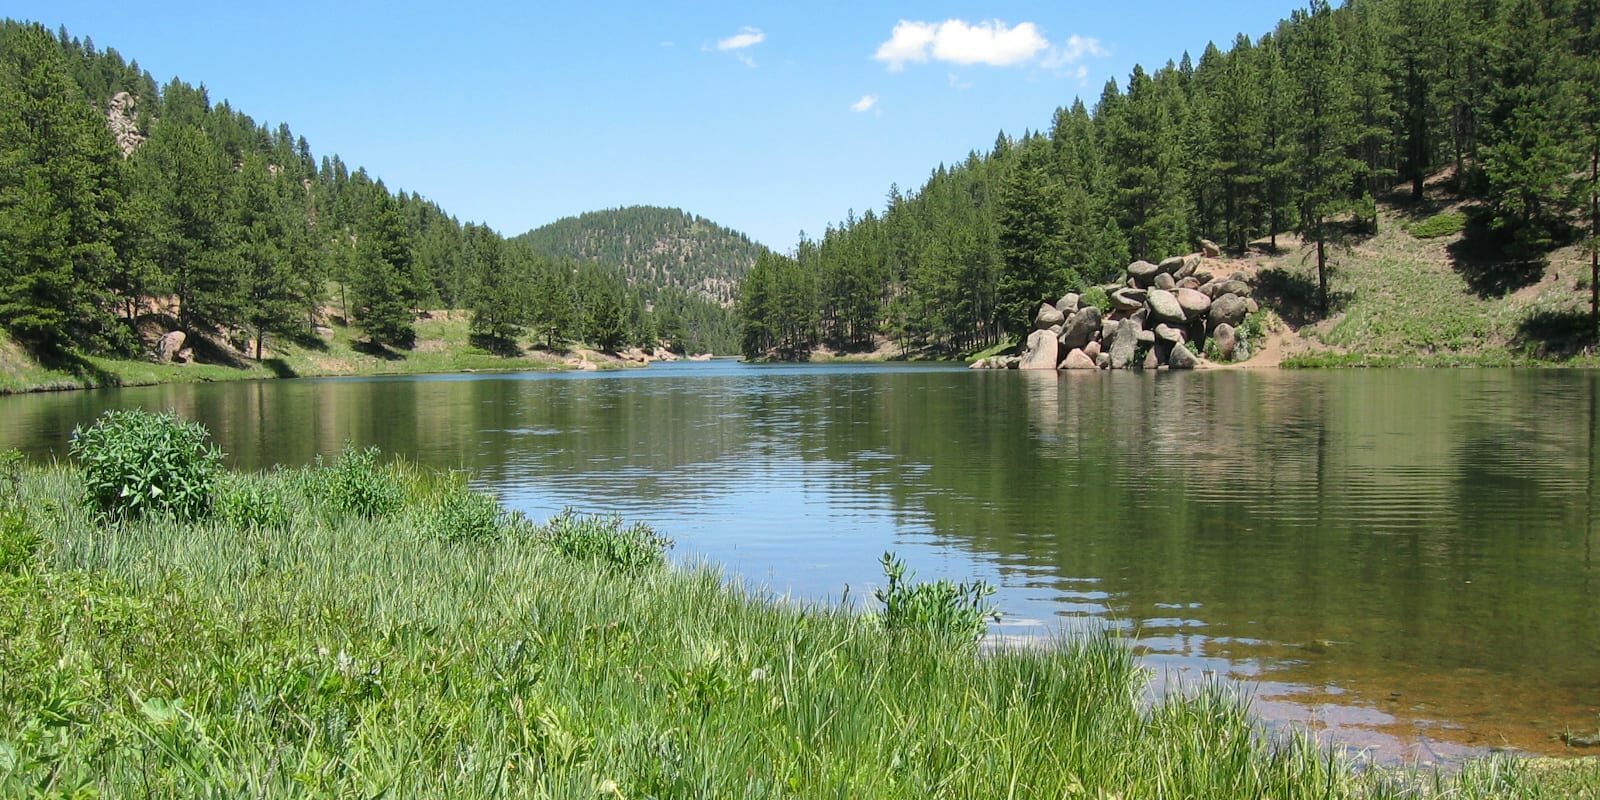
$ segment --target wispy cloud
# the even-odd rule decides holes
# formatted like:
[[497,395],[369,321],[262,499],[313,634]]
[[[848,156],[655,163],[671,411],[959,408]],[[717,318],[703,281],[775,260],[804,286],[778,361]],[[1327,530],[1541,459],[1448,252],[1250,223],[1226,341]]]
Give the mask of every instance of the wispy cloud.
[[1065,43],[1052,49],[1041,62],[1041,66],[1050,69],[1058,69],[1081,62],[1087,58],[1103,58],[1109,56],[1109,51],[1096,39],[1072,34]]
[[875,109],[878,103],[878,98],[876,95],[868,94],[863,96],[857,101],[850,106],[851,110],[858,113],[863,113]]
[[907,63],[924,63],[930,59],[961,65],[983,64],[993,66],[1008,66],[1027,62],[1050,46],[1034,23],[1024,22],[1011,27],[996,19],[972,24],[959,19],[950,19],[939,23],[903,20],[896,24],[889,39],[880,45],[874,57],[896,71],[903,69]]
[[717,41],[716,49],[723,52],[747,49],[765,41],[766,35],[763,31],[757,28],[746,26],[738,33]]

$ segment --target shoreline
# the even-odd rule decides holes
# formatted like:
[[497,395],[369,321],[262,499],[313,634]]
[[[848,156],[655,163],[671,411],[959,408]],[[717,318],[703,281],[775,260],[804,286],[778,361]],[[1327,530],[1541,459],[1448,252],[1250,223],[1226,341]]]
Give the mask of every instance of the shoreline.
[[[592,785],[609,780],[629,796],[650,792],[660,753],[629,732],[666,732],[697,784],[725,795],[763,775],[806,797],[848,786],[856,796],[921,796],[922,780],[959,775],[953,794],[992,794],[1016,767],[1029,777],[1022,796],[1152,795],[1176,788],[1189,797],[1366,796],[1399,786],[1466,797],[1516,796],[1519,789],[1582,797],[1600,782],[1600,758],[1487,756],[1444,768],[1366,765],[1299,732],[1269,735],[1226,687],[1210,686],[1144,706],[1136,698],[1148,677],[1122,641],[1096,637],[978,655],[969,641],[891,627],[877,612],[784,603],[713,568],[676,567],[641,549],[638,528],[571,518],[543,523],[463,512],[483,501],[457,480],[402,465],[345,473],[336,465],[222,475],[211,521],[136,520],[108,525],[78,503],[77,472],[67,467],[23,467],[12,500],[0,490],[0,511],[17,508],[41,536],[20,561],[10,552],[0,582],[0,627],[23,653],[40,653],[11,673],[16,685],[81,686],[88,701],[79,737],[24,739],[13,751],[17,781],[76,746],[101,749],[78,763],[78,778],[109,790],[150,778],[142,740],[89,736],[89,729],[165,735],[157,700],[227,757],[211,759],[193,749],[163,749],[158,777],[189,791],[239,777],[273,787],[308,764],[275,765],[282,748],[340,769],[319,773],[330,788],[358,788],[367,753],[413,752],[400,793],[431,794],[436,782],[501,777],[512,788],[566,775]],[[395,504],[357,515],[338,488],[355,475]],[[0,715],[30,730],[34,694],[0,693]],[[582,759],[553,757],[560,731],[584,741]],[[87,615],[95,608],[120,609],[116,627],[101,629]],[[331,682],[312,695],[296,690],[309,674]],[[264,689],[283,706],[246,702]],[[942,741],[961,768],[934,757]],[[542,733],[531,742],[516,735],[522,724]],[[281,714],[316,725],[280,727]],[[807,710],[832,709],[821,728]],[[461,748],[475,755],[462,775]]]

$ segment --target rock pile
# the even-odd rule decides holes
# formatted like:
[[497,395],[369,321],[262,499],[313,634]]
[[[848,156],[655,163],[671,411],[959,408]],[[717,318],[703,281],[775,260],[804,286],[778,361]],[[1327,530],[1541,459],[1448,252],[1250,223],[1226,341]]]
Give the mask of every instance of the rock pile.
[[1053,305],[1041,303],[1023,355],[985,358],[971,365],[975,369],[1079,370],[1102,369],[1192,369],[1204,362],[1202,355],[1207,339],[1215,341],[1214,355],[1225,362],[1248,359],[1247,345],[1237,330],[1248,315],[1258,311],[1249,279],[1241,273],[1216,278],[1202,269],[1214,245],[1205,252],[1169,258],[1157,264],[1139,260],[1128,266],[1120,283],[1103,286],[1106,308],[1086,301],[1083,295],[1068,293]]

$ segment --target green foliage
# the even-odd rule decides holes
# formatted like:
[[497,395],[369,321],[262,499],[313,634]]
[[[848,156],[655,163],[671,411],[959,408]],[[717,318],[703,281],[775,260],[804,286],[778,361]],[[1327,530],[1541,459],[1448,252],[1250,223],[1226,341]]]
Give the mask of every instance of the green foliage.
[[79,462],[84,498],[92,508],[115,519],[139,518],[148,514],[166,514],[180,520],[195,520],[208,514],[220,470],[221,452],[211,443],[209,433],[200,423],[182,420],[172,413],[155,414],[141,410],[115,410],[104,413],[90,428],[75,427],[70,446],[71,456]]
[[455,543],[470,543],[492,541],[501,535],[507,524],[507,518],[492,494],[471,490],[460,479],[452,479],[439,491],[422,503],[418,523],[427,535],[440,541]]
[[1080,308],[1092,306],[1099,309],[1104,314],[1111,312],[1111,301],[1109,295],[1104,288],[1097,285],[1089,287],[1080,293],[1079,303]]
[[538,539],[563,555],[574,560],[598,563],[616,571],[633,572],[658,567],[664,563],[666,551],[673,543],[644,523],[624,524],[620,517],[583,515],[569,509],[547,522],[537,535]]
[[405,489],[394,469],[377,463],[381,452],[376,448],[359,449],[348,443],[339,458],[330,467],[320,463],[305,473],[306,494],[315,498],[335,514],[346,514],[368,519],[386,517],[399,511],[405,503]]
[[20,486],[22,474],[23,455],[15,450],[0,451],[0,575],[13,574],[19,571],[31,561],[43,541],[42,536],[30,522],[28,510],[22,501]]
[[887,582],[884,588],[874,591],[874,596],[884,607],[880,618],[885,629],[892,632],[920,634],[970,645],[983,638],[990,620],[998,621],[1000,613],[984,601],[996,591],[994,587],[981,580],[957,583],[944,580],[915,583],[910,582],[904,562],[887,552],[879,559]]
[[242,530],[283,530],[288,528],[292,514],[290,508],[301,499],[287,496],[287,483],[282,476],[270,476],[227,475],[219,483],[212,514],[218,524]]
[[1460,212],[1441,212],[1407,226],[1406,230],[1414,237],[1421,239],[1430,239],[1456,235],[1460,233],[1465,229],[1468,219],[1467,214]]

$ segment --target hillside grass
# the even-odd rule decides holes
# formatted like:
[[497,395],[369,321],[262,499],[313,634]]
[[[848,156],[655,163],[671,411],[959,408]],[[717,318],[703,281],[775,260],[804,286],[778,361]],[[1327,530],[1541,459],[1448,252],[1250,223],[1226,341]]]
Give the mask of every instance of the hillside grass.
[[1474,227],[1470,210],[1448,209],[1412,221],[1398,209],[1384,209],[1376,235],[1356,237],[1330,249],[1330,314],[1322,319],[1314,311],[1316,275],[1314,250],[1296,246],[1280,257],[1258,259],[1257,289],[1263,303],[1294,323],[1300,336],[1321,347],[1284,360],[1285,367],[1416,366],[1447,367],[1557,366],[1600,367],[1588,318],[1588,263],[1577,246],[1527,259],[1514,258],[1497,250],[1491,233]]
[[[1592,762],[1474,761],[1458,774],[1361,769],[1301,738],[1268,739],[1230,689],[1208,684],[1147,707],[1138,701],[1147,677],[1121,641],[1095,636],[979,655],[968,640],[885,626],[878,616],[829,605],[802,605],[730,582],[712,568],[667,566],[605,555],[651,545],[615,523],[561,518],[546,525],[482,513],[459,479],[396,466],[362,473],[317,467],[227,477],[212,517],[194,523],[152,518],[113,524],[86,511],[73,469],[31,467],[0,483],[0,796],[88,797],[729,797],[776,798],[1203,797],[1207,798],[1596,797],[1600,766]],[[395,504],[349,504],[349,497],[399,498]]]
[[[211,363],[163,364],[149,360],[72,355],[62,364],[47,366],[0,331],[0,394],[109,387],[299,377],[555,370],[571,369],[564,361],[568,354],[537,350],[527,339],[518,343],[520,355],[503,355],[487,349],[472,341],[466,314],[457,311],[448,318],[441,316],[416,321],[417,341],[411,349],[378,348],[365,343],[359,331],[336,325],[330,338],[292,342],[268,339],[268,349],[260,363],[248,357],[237,358],[238,366]],[[595,353],[596,368],[613,370],[622,364]]]

